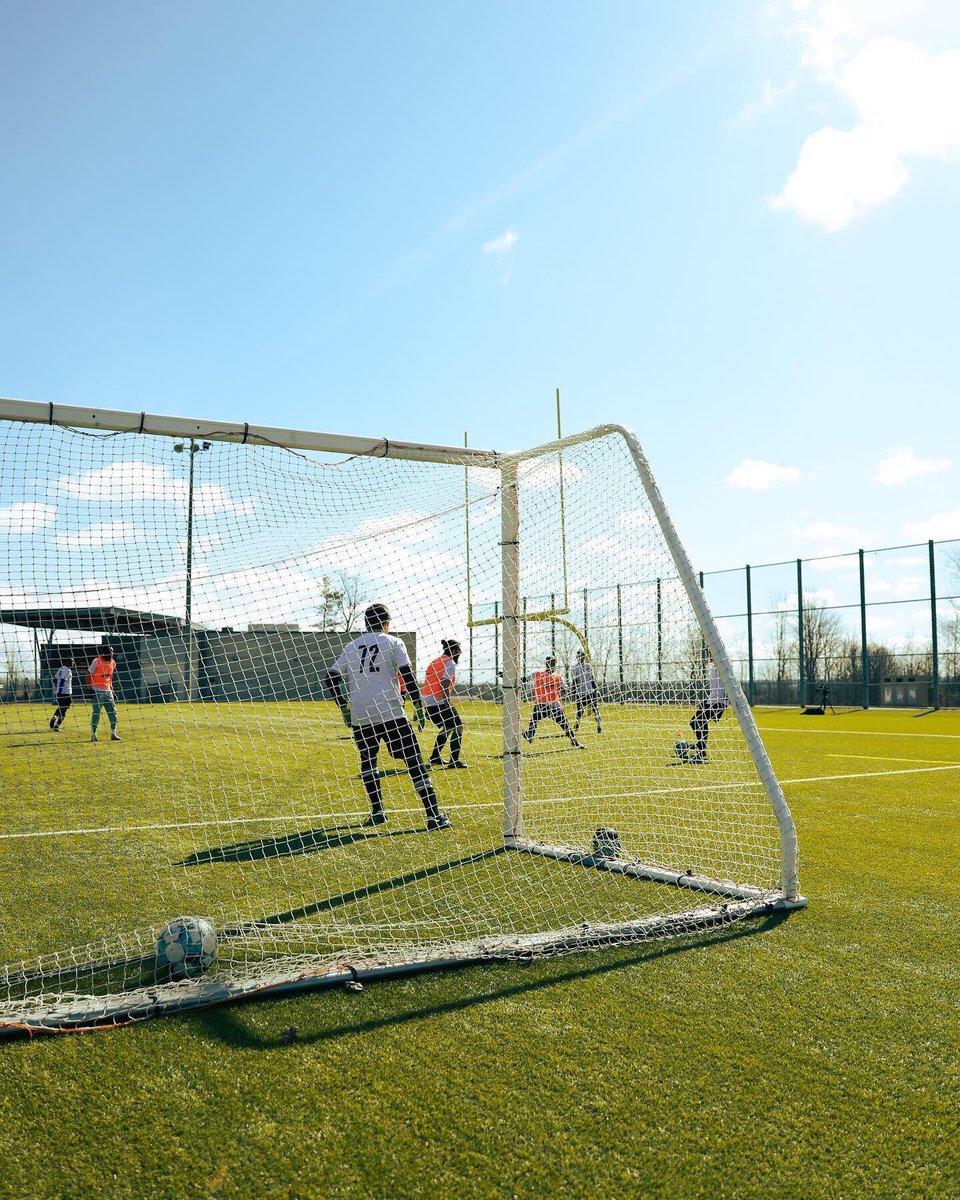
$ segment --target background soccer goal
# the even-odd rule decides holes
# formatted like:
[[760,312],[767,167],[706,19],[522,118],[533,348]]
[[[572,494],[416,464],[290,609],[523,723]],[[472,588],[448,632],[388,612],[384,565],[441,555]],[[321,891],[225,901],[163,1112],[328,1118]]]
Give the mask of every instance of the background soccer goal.
[[[314,986],[462,961],[516,957],[694,932],[777,907],[799,907],[795,828],[711,616],[635,437],[610,425],[521,453],[499,453],[3,400],[0,405],[0,526],[5,534],[0,576],[0,730],[4,792],[0,822],[0,1027],[62,1028],[135,1018],[268,990]],[[455,701],[464,718],[466,771],[433,772],[434,787],[453,828],[427,833],[420,804],[401,765],[381,754],[387,825],[370,830],[355,745],[327,691],[326,672],[374,599],[387,603],[420,678],[445,637],[463,643]],[[544,723],[529,746],[521,736],[532,705],[528,677],[552,655],[564,673],[586,646],[598,684],[603,733],[585,717],[577,751],[557,726]],[[219,957],[195,978],[175,979],[157,957],[157,935],[175,919],[192,915],[214,926]],[[91,741],[85,665],[104,640],[114,647],[120,742]],[[673,750],[703,692],[708,657],[715,662],[732,704],[711,730],[706,761],[685,763]],[[58,733],[50,728],[53,673],[64,663],[73,667],[74,699]],[[418,737],[426,759],[437,732],[429,725]]]

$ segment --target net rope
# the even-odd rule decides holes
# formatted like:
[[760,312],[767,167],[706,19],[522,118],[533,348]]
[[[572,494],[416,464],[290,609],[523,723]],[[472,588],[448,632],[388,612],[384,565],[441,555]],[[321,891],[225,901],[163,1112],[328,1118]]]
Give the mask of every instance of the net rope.
[[[739,918],[779,895],[779,828],[733,709],[707,721],[703,758],[689,721],[707,697],[708,661],[701,631],[624,439],[611,435],[524,461],[519,467],[521,612],[546,615],[520,623],[523,731],[531,728],[536,673],[553,657],[563,681],[561,709],[580,750],[549,712],[521,748],[523,844],[532,854],[504,847],[501,473],[498,460],[470,467],[467,507],[464,466],[294,452],[277,447],[130,434],[95,436],[55,426],[0,420],[0,742],[3,795],[0,819],[0,1025],[61,1025],[129,1017],[331,971],[555,950],[686,931]],[[356,746],[329,689],[328,669],[363,626],[363,610],[374,600],[387,604],[420,685],[444,638],[462,644],[453,702],[463,721],[463,770],[433,769],[429,778],[452,827],[430,831],[408,768],[381,749],[378,762],[387,823],[371,828]],[[167,922],[190,914],[209,920],[218,933],[218,961],[198,980],[174,981],[156,960],[156,935]],[[117,743],[104,713],[93,743],[88,666],[104,641],[114,648]],[[55,731],[54,674],[64,664],[72,669],[72,698]],[[570,676],[585,648],[597,690],[578,695]],[[431,722],[414,736],[426,761],[439,734]],[[468,627],[466,553],[468,508],[473,628]],[[733,886],[726,891],[685,887],[695,878]]]

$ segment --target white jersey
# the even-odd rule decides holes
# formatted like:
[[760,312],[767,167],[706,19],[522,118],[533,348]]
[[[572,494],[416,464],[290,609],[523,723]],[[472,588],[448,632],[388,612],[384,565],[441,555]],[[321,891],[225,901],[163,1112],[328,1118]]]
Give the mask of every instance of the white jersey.
[[398,683],[398,669],[410,666],[408,655],[401,638],[379,631],[365,633],[346,646],[332,668],[341,675],[346,683],[353,726],[377,724],[404,718],[404,709]]
[[727,699],[725,690],[719,676],[716,666],[711,663],[709,669],[709,703],[712,705],[724,703]]
[[62,665],[54,674],[55,695],[59,696],[72,696],[72,678],[73,674],[71,668]]
[[596,685],[591,665],[585,662],[574,664],[570,671],[570,685],[575,695],[584,696],[591,696],[596,690]]

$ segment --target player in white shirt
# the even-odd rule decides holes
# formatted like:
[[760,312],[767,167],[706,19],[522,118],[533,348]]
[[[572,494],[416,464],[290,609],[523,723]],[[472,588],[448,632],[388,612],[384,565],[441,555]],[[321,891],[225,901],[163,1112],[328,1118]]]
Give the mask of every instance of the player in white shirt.
[[390,614],[384,604],[373,604],[364,611],[366,632],[346,646],[329,672],[328,681],[348,727],[352,729],[360,757],[361,778],[371,803],[371,813],[366,825],[380,825],[386,821],[377,762],[381,741],[385,744],[390,755],[406,765],[415,789],[425,807],[428,830],[450,828],[449,817],[438,809],[437,799],[412,726],[405,715],[398,679],[402,679],[408,696],[413,702],[419,728],[425,723],[419,688],[402,641],[389,633]]
[[576,703],[576,716],[573,728],[576,735],[584,712],[588,709],[592,711],[596,722],[597,734],[602,733],[601,721],[598,700],[598,691],[591,664],[587,661],[585,651],[579,650],[576,656],[576,662],[570,671],[569,683]]
[[676,743],[676,752],[682,761],[690,763],[701,763],[706,760],[710,721],[719,722],[728,707],[728,700],[725,689],[715,665],[711,662],[709,667],[707,695],[699,704],[690,722],[696,740],[693,746],[683,741]]
[[68,709],[72,703],[72,669],[63,663],[54,674],[54,690],[56,709],[50,719],[49,728],[54,732],[59,732]]

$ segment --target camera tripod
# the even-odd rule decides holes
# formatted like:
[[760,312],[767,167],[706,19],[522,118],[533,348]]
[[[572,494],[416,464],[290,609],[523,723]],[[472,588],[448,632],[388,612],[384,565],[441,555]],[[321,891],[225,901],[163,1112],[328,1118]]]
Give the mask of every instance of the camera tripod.
[[809,705],[802,706],[802,715],[825,715],[828,706],[831,714],[836,715],[836,711],[830,699],[831,693],[828,685],[821,685],[816,690],[819,696],[819,704]]

